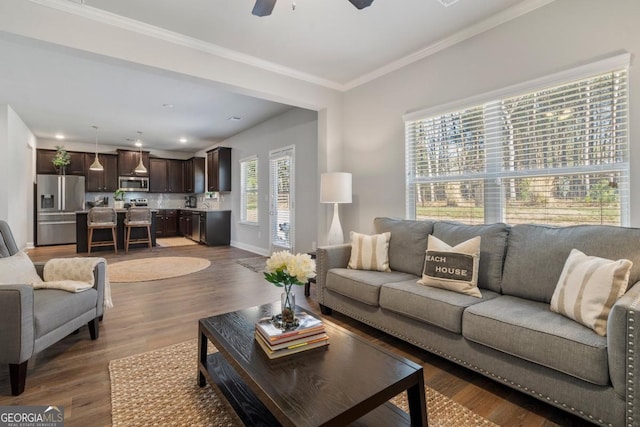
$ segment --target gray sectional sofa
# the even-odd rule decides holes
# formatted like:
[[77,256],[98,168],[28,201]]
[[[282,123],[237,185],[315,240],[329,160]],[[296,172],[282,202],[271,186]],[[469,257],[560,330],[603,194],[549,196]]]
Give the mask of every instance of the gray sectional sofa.
[[[375,218],[375,233],[390,232],[389,253],[390,272],[368,271],[347,269],[351,244],[322,247],[317,249],[317,271],[318,299],[323,313],[328,314],[335,310],[532,396],[600,425],[615,426],[640,426],[640,339],[637,332],[640,323],[640,253],[640,229],[606,226],[551,227],[536,225],[466,225],[452,222],[403,220],[388,218]],[[550,310],[550,301],[568,255],[573,248],[594,256],[616,260],[625,258],[633,261],[627,293],[618,300],[609,314],[606,336],[600,336],[589,328]],[[478,285],[482,293],[480,298],[417,284],[422,271],[429,233],[453,246],[475,236],[482,236]]]

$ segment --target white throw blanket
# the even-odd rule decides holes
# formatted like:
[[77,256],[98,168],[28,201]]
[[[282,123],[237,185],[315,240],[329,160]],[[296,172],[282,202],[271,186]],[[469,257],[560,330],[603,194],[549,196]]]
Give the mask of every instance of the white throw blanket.
[[[44,282],[34,284],[35,289],[45,288],[60,289],[72,292],[80,292],[94,287],[94,269],[99,262],[106,262],[105,258],[91,257],[75,257],[73,258],[58,258],[49,260],[45,264],[43,274]],[[113,307],[111,296],[110,284],[108,274],[105,274],[104,303],[104,309]]]

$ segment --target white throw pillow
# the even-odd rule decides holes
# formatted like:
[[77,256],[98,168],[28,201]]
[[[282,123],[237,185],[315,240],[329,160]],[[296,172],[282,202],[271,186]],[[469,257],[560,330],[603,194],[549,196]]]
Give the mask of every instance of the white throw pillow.
[[38,274],[34,265],[26,253],[22,252],[19,252],[9,257],[0,258],[0,284],[27,284],[40,283],[43,281]]
[[422,278],[417,282],[424,285],[450,290],[479,298],[483,297],[477,286],[479,266],[481,237],[477,236],[453,247],[432,235],[429,235]]
[[574,320],[594,330],[598,335],[606,336],[607,321],[610,310],[617,300],[625,293],[628,286],[630,271],[633,264],[630,260],[624,259],[615,261],[587,255],[573,248],[566,261],[551,300],[551,310]]
[[358,233],[351,231],[351,254],[348,266],[349,269],[365,270],[390,271],[388,252],[391,233],[387,232],[381,234],[367,235]]

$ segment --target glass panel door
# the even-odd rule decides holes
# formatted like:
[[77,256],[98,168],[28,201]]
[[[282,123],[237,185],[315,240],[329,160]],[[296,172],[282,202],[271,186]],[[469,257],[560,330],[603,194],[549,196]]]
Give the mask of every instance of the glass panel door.
[[270,164],[270,239],[271,252],[286,250],[294,252],[294,229],[295,231],[294,210],[295,205],[294,196],[294,147],[293,146],[269,152]]

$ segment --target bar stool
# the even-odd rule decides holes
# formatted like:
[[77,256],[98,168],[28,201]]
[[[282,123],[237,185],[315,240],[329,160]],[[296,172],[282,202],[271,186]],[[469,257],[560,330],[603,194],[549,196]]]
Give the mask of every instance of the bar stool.
[[[109,246],[113,246],[115,254],[117,251],[117,241],[116,237],[117,217],[116,209],[104,207],[95,207],[90,209],[87,217],[88,237],[88,253],[91,253],[91,247]],[[111,229],[112,235],[112,240],[100,241],[93,241],[93,232],[97,229]]]
[[[124,222],[125,228],[125,252],[128,252],[129,244],[132,243],[147,243],[150,250],[152,248],[151,231],[151,211],[149,208],[137,207],[131,207],[127,210]],[[132,228],[146,228],[146,238],[140,238],[132,239],[130,238]]]

